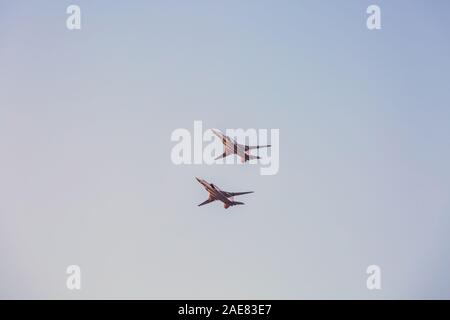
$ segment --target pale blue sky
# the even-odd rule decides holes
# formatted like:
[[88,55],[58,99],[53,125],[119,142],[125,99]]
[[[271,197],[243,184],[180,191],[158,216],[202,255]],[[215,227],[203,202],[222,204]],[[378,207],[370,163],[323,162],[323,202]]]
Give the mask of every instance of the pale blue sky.
[[[450,298],[449,196],[450,184],[450,84],[449,1],[443,1],[222,1],[33,1],[0,1],[0,298],[357,298]],[[175,166],[170,162],[171,132],[178,127],[193,130],[193,120],[202,120],[206,128],[280,128],[280,170],[277,176],[260,176],[258,166]],[[193,176],[202,177],[229,191],[254,190],[254,194],[240,198],[246,205],[225,210],[217,203],[197,208],[207,195]],[[81,265],[83,290],[74,293],[65,287],[67,265]],[[382,267],[382,291],[367,291],[365,268],[372,263]],[[369,31],[366,27],[366,7],[376,2],[382,9],[382,31]],[[82,31],[66,30],[66,7],[75,2],[82,9]]]

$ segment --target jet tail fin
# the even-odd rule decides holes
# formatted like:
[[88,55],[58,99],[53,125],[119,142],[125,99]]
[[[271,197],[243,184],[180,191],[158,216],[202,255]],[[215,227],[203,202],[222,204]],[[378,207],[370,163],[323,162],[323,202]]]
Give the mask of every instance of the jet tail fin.
[[245,154],[245,156],[243,157],[241,157],[241,162],[244,163],[247,161],[255,159],[262,159],[258,156],[251,155],[249,154]]
[[226,209],[231,206],[240,205],[244,205],[244,203],[243,202],[233,201],[229,202],[231,203],[226,203],[224,204],[224,208]]

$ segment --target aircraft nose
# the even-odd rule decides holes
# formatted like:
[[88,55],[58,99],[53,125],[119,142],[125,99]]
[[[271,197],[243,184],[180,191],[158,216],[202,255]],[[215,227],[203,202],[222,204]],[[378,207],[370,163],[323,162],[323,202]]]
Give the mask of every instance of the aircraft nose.
[[198,182],[201,183],[202,183],[202,180],[200,178],[196,177],[195,177]]

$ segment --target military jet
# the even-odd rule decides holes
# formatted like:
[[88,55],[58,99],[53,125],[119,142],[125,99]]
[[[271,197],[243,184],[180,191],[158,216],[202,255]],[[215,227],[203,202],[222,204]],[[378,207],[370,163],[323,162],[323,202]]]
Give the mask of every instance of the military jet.
[[235,201],[232,198],[235,196],[253,193],[253,191],[245,192],[228,192],[221,190],[215,185],[204,180],[196,177],[197,181],[204,186],[204,187],[209,194],[209,198],[197,206],[202,206],[206,204],[210,203],[216,200],[218,200],[224,203],[225,210],[231,206],[240,205],[244,205],[244,203]]
[[235,154],[241,158],[242,164],[249,160],[256,159],[260,159],[260,156],[255,156],[250,154],[250,150],[263,148],[267,147],[271,147],[271,145],[256,146],[252,146],[244,145],[238,143],[233,139],[225,135],[221,132],[215,129],[211,129],[216,136],[221,140],[224,146],[224,153],[213,160],[217,160],[223,158],[229,155]]

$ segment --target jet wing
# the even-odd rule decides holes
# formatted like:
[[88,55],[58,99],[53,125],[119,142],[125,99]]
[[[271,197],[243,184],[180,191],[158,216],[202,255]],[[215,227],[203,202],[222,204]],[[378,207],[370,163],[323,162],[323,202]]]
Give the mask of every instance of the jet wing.
[[250,192],[224,192],[225,195],[227,195],[225,196],[229,198],[230,197],[242,195],[247,194],[253,193],[253,191],[248,191]]
[[271,145],[255,146],[250,146],[246,145],[245,147],[245,151],[257,149],[269,147],[271,147]]
[[220,155],[213,160],[216,160],[227,157],[227,156],[233,154],[229,152],[225,149],[223,154]]
[[208,199],[198,205],[198,206],[202,206],[206,204],[210,203],[216,200],[217,199],[210,199],[212,198]]
[[225,151],[223,154],[215,158],[214,160],[218,160],[219,159],[224,158],[228,155],[227,154]]

